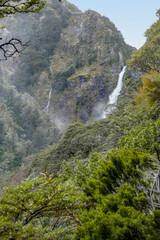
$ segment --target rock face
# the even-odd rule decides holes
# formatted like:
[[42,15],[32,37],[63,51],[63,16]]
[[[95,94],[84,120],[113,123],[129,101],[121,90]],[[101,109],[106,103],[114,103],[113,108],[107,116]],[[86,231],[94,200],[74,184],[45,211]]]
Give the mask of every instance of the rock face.
[[59,107],[60,111],[57,111],[56,115],[58,115],[65,120],[66,116],[68,116],[70,122],[74,119],[76,121],[81,121],[85,124],[89,119],[93,112],[93,110],[95,106],[98,102],[102,102],[107,101],[107,100],[109,93],[105,79],[103,79],[101,75],[96,75],[92,77],[88,77],[88,75],[82,74],[74,78],[74,77],[69,78],[67,81],[67,86],[64,91],[59,101]]
[[68,105],[69,101],[71,103],[69,116],[73,116],[74,113],[75,120],[80,120],[85,123],[86,123],[92,113],[93,107],[96,103],[96,102],[101,101],[105,98],[106,94],[106,85],[101,76],[96,76],[92,78],[88,79],[85,75],[81,75],[76,79],[79,81],[74,81],[74,79],[69,79],[68,82],[72,81],[78,83],[74,85],[76,86],[75,87],[71,86],[70,83],[68,85],[63,96],[60,101],[60,105],[63,110],[65,116],[68,115]]
[[52,87],[52,93],[50,101],[50,105],[48,110],[52,117],[61,128],[65,127],[70,123],[74,121],[80,121],[85,123],[91,119],[96,119],[95,106],[101,103],[106,104],[109,94],[115,86],[120,72],[126,61],[130,56],[133,48],[125,43],[121,33],[117,30],[115,26],[107,17],[103,17],[95,11],[88,10],[84,13],[79,10],[73,5],[66,1],[60,3],[56,0],[53,0],[48,3],[42,14],[31,14],[24,17],[20,15],[16,17],[12,17],[12,21],[7,20],[7,24],[10,34],[15,33],[24,39],[32,38],[30,46],[26,54],[17,60],[17,65],[14,63],[14,73],[11,77],[13,82],[19,91],[27,91],[37,98],[43,110],[47,104],[49,91]]
[[[50,111],[52,112],[53,119],[59,118],[65,123],[67,118],[67,122],[80,121],[84,123],[88,122],[91,119],[96,119],[95,106],[101,103],[105,104],[107,102],[109,94],[115,86],[120,72],[126,61],[129,57],[133,49],[131,46],[126,45],[121,34],[110,20],[93,11],[89,10],[84,13],[80,12],[72,13],[71,17],[69,18],[67,27],[62,31],[58,47],[53,55],[51,68],[54,88]],[[61,91],[61,96],[57,102],[56,97],[56,93],[59,89],[57,82],[62,82],[62,75],[65,75],[65,80],[63,77],[64,87]]]

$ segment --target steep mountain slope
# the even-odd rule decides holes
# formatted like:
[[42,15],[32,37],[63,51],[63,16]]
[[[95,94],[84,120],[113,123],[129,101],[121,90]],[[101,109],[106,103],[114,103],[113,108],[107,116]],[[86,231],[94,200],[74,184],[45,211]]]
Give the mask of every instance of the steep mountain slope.
[[[23,42],[28,44],[21,55],[4,63],[1,63],[1,109],[1,139],[0,157],[2,164],[1,172],[11,171],[16,167],[31,161],[30,155],[35,153],[59,141],[61,134],[57,128],[55,122],[63,131],[67,128],[69,124],[78,121],[85,123],[97,119],[103,110],[107,103],[109,94],[115,86],[120,72],[126,61],[130,56],[133,49],[125,43],[121,34],[110,20],[93,11],[90,10],[83,13],[74,6],[66,1],[60,3],[56,0],[50,1],[41,14],[33,14],[12,16],[0,21],[2,25],[6,25],[6,29],[1,29],[1,34],[4,39],[10,36],[15,36],[21,38]],[[111,124],[107,125],[105,121],[102,121],[83,126],[83,124],[73,125],[66,133],[59,145],[55,146],[56,150],[54,164],[57,162],[57,170],[62,161],[71,157],[86,158],[91,151],[105,151],[117,145],[118,134],[114,143],[110,142],[110,134],[116,136],[116,130],[113,134],[109,129]],[[68,143],[66,143],[64,154],[61,152],[65,144],[64,138],[68,138]],[[76,140],[75,139],[76,127],[78,131]],[[97,128],[95,140],[94,139],[96,127]],[[75,141],[75,146],[73,143],[72,136]],[[70,129],[74,133],[70,135]],[[82,134],[86,131],[86,135]]]
[[123,80],[124,84],[118,102],[116,110],[109,115],[105,118],[97,121],[91,121],[90,123],[84,124],[77,122],[69,126],[64,134],[58,144],[50,147],[44,151],[42,151],[34,156],[33,161],[28,173],[29,174],[34,170],[37,174],[41,171],[47,167],[47,170],[52,173],[55,173],[61,169],[61,166],[64,160],[73,164],[75,159],[78,159],[83,162],[86,162],[91,153],[97,152],[104,155],[112,149],[119,147],[119,141],[123,135],[124,136],[126,131],[137,125],[135,109],[133,108],[134,100],[134,94],[139,84],[139,73],[134,74],[128,69]]
[[117,78],[126,61],[130,56],[133,49],[125,43],[121,34],[110,20],[93,11],[89,10],[84,13],[80,11],[73,5],[64,0],[61,4],[55,0],[49,2],[41,15],[33,14],[24,18],[20,15],[15,18],[8,19],[7,29],[11,34],[19,34],[24,39],[30,39],[29,46],[21,57],[14,62],[14,73],[10,78],[20,92],[27,91],[37,98],[43,109],[47,106],[49,91],[53,88],[51,96],[49,110],[53,119],[62,129],[67,127],[69,123],[80,120],[84,123],[91,119],[95,119],[99,115],[99,111],[95,112],[95,107],[100,103],[103,108],[108,100],[108,96],[116,84]]
[[[58,40],[58,35],[61,31],[61,25],[63,25],[63,18],[66,13],[63,14],[63,8],[58,8],[57,13],[52,14],[52,12],[49,8],[44,14],[15,15],[1,20],[1,25],[6,25],[6,28],[0,29],[4,41],[5,39],[13,36],[19,37],[25,44],[27,41],[27,47],[20,57],[1,62],[0,91],[0,139],[0,186],[3,185],[8,176],[14,172],[20,165],[28,165],[32,159],[32,155],[40,150],[45,148],[58,142],[61,136],[61,133],[49,115],[44,110],[33,95],[34,91],[34,82],[47,65],[48,66],[49,58]],[[45,32],[40,35],[41,31],[41,25],[46,14],[50,16],[43,29],[48,26],[50,19],[54,22],[52,31]],[[49,37],[51,45],[47,45],[47,38]],[[61,19],[58,16],[58,11],[60,11]],[[56,10],[57,0],[54,4]],[[42,58],[43,54],[47,58]],[[23,177],[26,173],[22,173]]]
[[[85,125],[78,123],[70,126],[57,146],[51,148],[35,156],[32,166],[39,172],[40,171],[39,162],[43,168],[47,162],[48,166],[48,170],[52,172],[60,168],[61,163],[65,160],[71,162],[74,166],[74,160],[79,159],[84,163],[86,163],[90,153],[97,152],[103,154],[105,154],[113,148],[121,147],[127,149],[131,149],[135,151],[143,152],[151,154],[153,159],[160,159],[160,133],[159,129],[160,123],[160,90],[159,55],[160,48],[158,44],[160,37],[159,31],[160,21],[160,17],[157,22],[152,25],[150,29],[146,31],[147,40],[143,47],[139,50],[135,51],[129,64],[136,69],[141,70],[144,75],[141,78],[142,81],[139,80],[140,73],[136,70],[134,73],[129,71],[128,66],[124,79],[124,84],[118,104],[117,109],[114,113],[107,118],[102,120],[93,122]],[[157,173],[157,179],[160,177]],[[133,90],[137,93],[135,95]]]
[[[57,116],[65,121],[66,115],[70,122],[74,120],[80,120],[85,124],[90,118],[95,119],[99,113],[94,111],[95,107],[98,103],[106,103],[108,99],[109,94],[115,85],[117,80],[118,75],[127,58],[131,55],[132,48],[126,45],[120,33],[110,21],[109,19],[102,17],[97,13],[89,10],[83,14],[77,14],[69,19],[67,28],[62,33],[58,48],[53,56],[51,68],[53,73],[53,94],[51,106],[51,110],[54,116]],[[57,91],[61,97],[57,100]]]
[[0,178],[1,182],[0,187],[4,182],[6,177],[19,166],[23,164],[27,165],[27,162],[32,159],[31,155],[37,152],[42,149],[44,149],[50,145],[57,143],[61,136],[60,130],[59,130],[51,119],[49,115],[41,111],[40,107],[36,101],[27,93],[18,93],[15,87],[3,82],[1,78],[0,85]]
[[[67,240],[94,239],[111,239],[152,240],[159,239],[160,225],[160,143],[160,72],[159,68],[160,52],[159,42],[160,38],[160,10],[156,13],[159,19],[147,32],[147,40],[143,47],[134,53],[130,65],[142,71],[141,82],[137,71],[133,73],[128,66],[123,79],[124,83],[121,95],[116,106],[116,111],[112,111],[107,118],[85,124],[78,122],[70,125],[57,145],[52,146],[34,156],[34,160],[28,174],[33,173],[33,177],[28,178],[18,186],[6,187],[0,202],[0,230],[2,239],[20,239],[22,236],[27,239],[63,239]],[[16,141],[12,138],[10,127],[15,130],[19,122],[15,125],[12,120],[13,115],[22,112],[25,107],[24,96],[20,102],[22,106],[21,111],[16,112],[21,94],[11,90],[9,85],[9,95],[5,88],[6,84],[0,79],[1,83],[3,107],[1,104],[1,112],[5,111],[1,117],[2,121],[7,116],[7,127],[9,131],[4,133],[12,143]],[[43,72],[44,79],[47,85],[48,76]],[[0,156],[3,155],[3,146],[0,146]],[[34,99],[25,93],[26,99]],[[3,131],[3,121],[0,127]],[[16,115],[18,120],[23,118]],[[52,92],[50,90],[49,99]]]

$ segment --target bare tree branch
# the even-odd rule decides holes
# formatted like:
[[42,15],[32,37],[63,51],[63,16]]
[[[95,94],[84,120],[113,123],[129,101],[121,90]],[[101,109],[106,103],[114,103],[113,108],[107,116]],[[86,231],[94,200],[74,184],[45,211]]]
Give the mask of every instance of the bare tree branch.
[[159,150],[155,147],[154,148],[156,152],[158,161],[160,162]]
[[[8,40],[5,42],[1,44],[0,45],[0,50],[4,58],[0,60],[6,60],[10,57],[12,57],[17,54],[21,53],[28,45],[27,43],[25,44],[23,44],[21,40],[17,38],[13,37],[9,40]],[[3,39],[1,38],[0,38],[1,41]]]
[[[43,7],[45,6],[46,2],[46,0],[0,0],[0,18],[3,18],[9,15],[12,15],[18,13],[19,13],[40,12]],[[9,40],[8,40],[1,42],[0,47],[0,52],[2,53],[3,57],[3,59],[0,59],[1,60],[5,60],[8,58],[20,53],[26,46],[26,44],[23,44],[21,40],[17,38],[13,37]],[[0,41],[2,41],[2,38],[0,38]]]

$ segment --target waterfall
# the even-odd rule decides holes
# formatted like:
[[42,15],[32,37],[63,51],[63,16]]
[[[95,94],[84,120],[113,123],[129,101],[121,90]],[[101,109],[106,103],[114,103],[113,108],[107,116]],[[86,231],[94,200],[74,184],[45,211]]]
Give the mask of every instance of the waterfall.
[[51,96],[52,92],[52,87],[49,92],[48,98],[48,102],[47,105],[44,110],[47,114],[49,110]]
[[40,18],[40,28],[41,30],[43,20],[44,20],[46,16],[45,17],[45,12],[44,15],[43,14]]
[[53,69],[52,71],[53,60],[51,60],[50,69],[51,74],[53,77]]
[[[48,102],[47,105],[44,110],[47,114],[49,110],[51,96],[53,87],[52,86],[49,92],[48,98]],[[52,77],[53,75],[53,71],[51,65],[52,67],[53,61],[52,59],[51,61],[50,69]]]
[[116,87],[110,95],[109,98],[108,104],[115,104],[117,102],[118,98],[118,96],[119,96],[123,86],[123,78],[126,68],[126,67],[125,65],[119,75],[118,82]]
[[107,114],[109,114],[114,110],[115,110],[116,107],[114,106],[109,106],[109,105],[113,104],[112,105],[117,103],[118,97],[119,96],[123,86],[123,78],[126,68],[126,67],[125,65],[119,75],[118,82],[116,87],[113,91],[109,96],[109,100],[107,104],[109,107],[108,108],[107,110],[103,110],[102,115],[103,116],[100,118],[105,118]]

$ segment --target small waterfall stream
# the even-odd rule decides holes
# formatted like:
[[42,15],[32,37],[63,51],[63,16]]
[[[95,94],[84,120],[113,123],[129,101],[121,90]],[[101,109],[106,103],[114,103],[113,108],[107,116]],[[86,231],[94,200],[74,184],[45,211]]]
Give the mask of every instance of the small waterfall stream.
[[45,13],[40,17],[39,21],[40,25],[40,30],[42,27],[42,23],[45,18],[46,18]]
[[[51,97],[53,87],[51,86],[48,97],[48,101],[47,105],[44,109],[44,110],[47,114],[49,111],[49,109]],[[52,77],[53,75],[53,71],[51,65],[52,67],[53,61],[52,59],[51,61],[50,70]]]
[[48,98],[48,102],[47,105],[44,110],[47,114],[49,110],[51,96],[52,92],[52,87],[49,92]]
[[53,77],[53,69],[52,71],[53,60],[51,60],[50,69],[51,74]]
[[119,75],[118,82],[116,87],[113,91],[109,96],[109,100],[108,103],[107,102],[108,107],[107,110],[103,110],[101,118],[105,118],[107,114],[108,115],[109,114],[117,108],[114,106],[109,106],[109,105],[112,105],[117,103],[118,97],[119,96],[123,86],[123,78],[126,68],[126,67],[125,65]]

